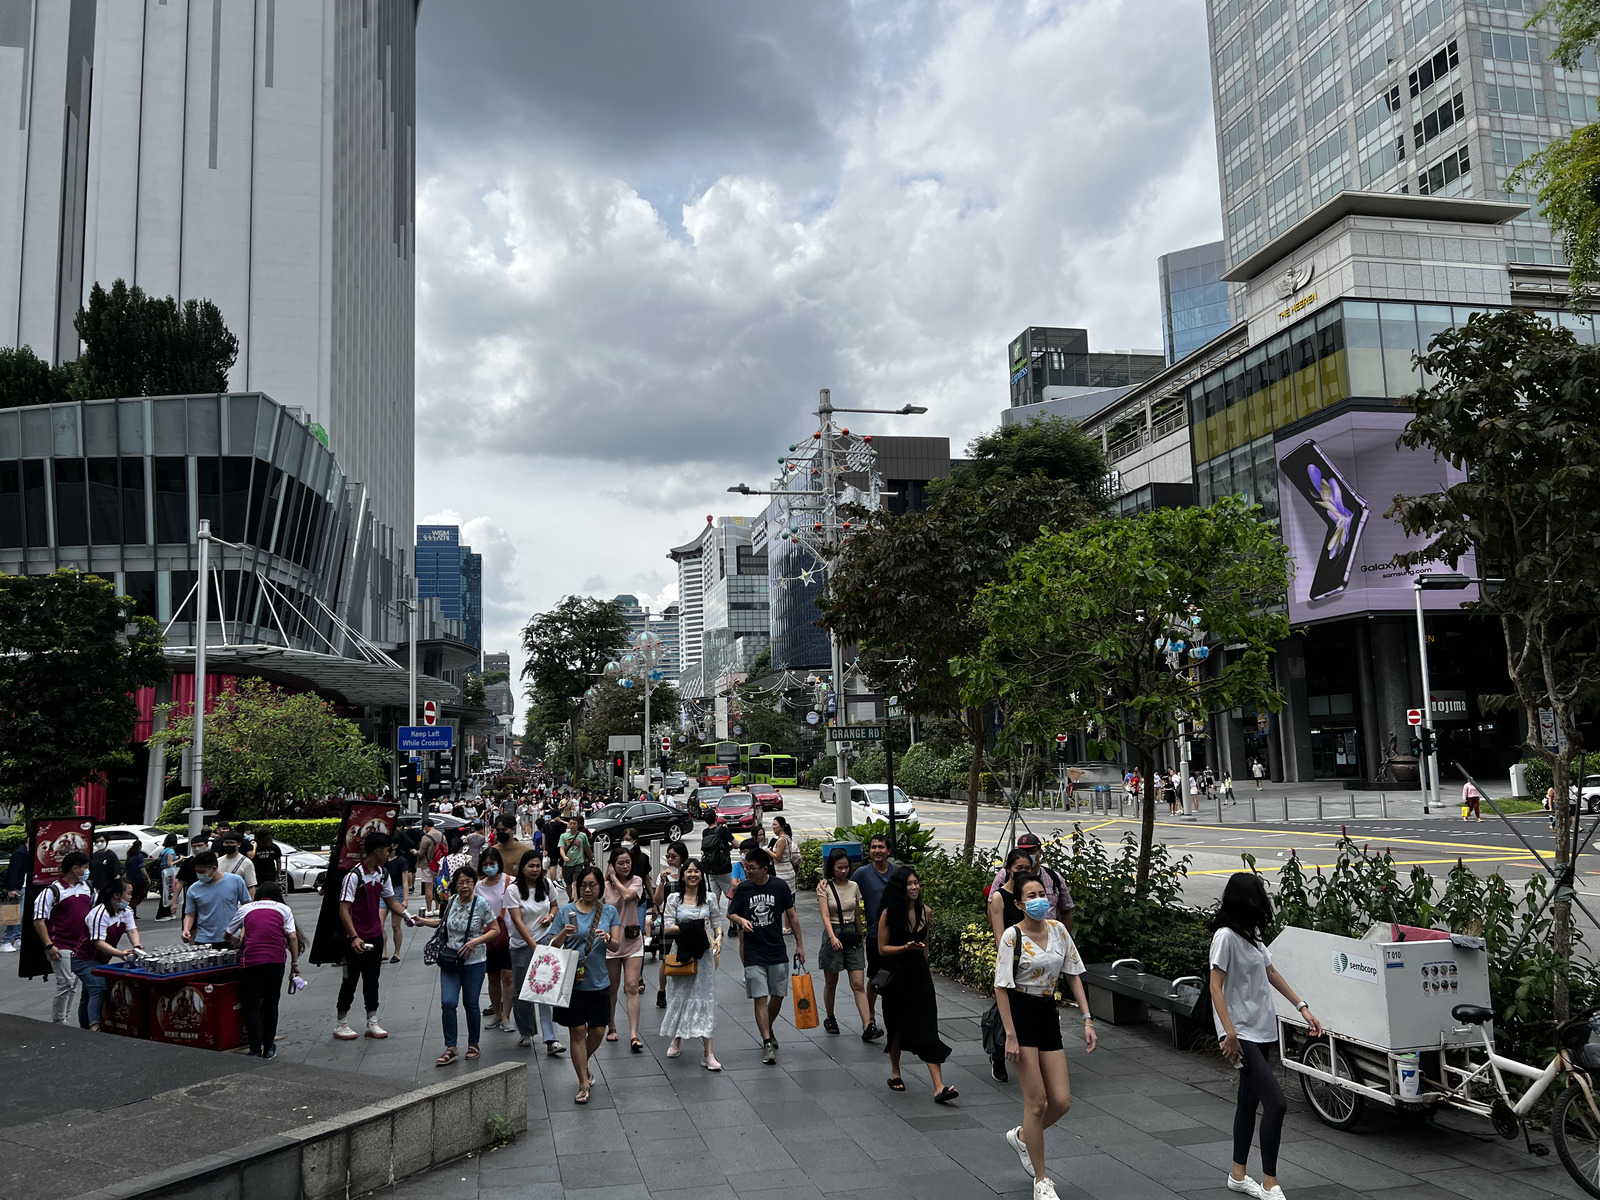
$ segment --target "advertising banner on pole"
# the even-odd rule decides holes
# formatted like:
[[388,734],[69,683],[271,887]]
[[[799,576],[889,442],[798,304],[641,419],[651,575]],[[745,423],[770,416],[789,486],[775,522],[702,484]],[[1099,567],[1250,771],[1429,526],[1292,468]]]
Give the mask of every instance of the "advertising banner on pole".
[[[1292,560],[1288,605],[1290,620],[1296,623],[1369,612],[1413,612],[1416,574],[1453,571],[1476,577],[1476,561],[1470,554],[1454,567],[1442,561],[1413,568],[1395,566],[1395,555],[1419,550],[1427,542],[1406,536],[1398,522],[1384,515],[1397,495],[1416,495],[1443,489],[1464,479],[1464,473],[1427,451],[1397,448],[1397,439],[1410,418],[1402,412],[1346,412],[1310,429],[1290,434],[1275,444],[1278,492],[1283,535]],[[1454,612],[1462,602],[1478,599],[1477,586],[1457,591],[1424,591],[1424,608]]]

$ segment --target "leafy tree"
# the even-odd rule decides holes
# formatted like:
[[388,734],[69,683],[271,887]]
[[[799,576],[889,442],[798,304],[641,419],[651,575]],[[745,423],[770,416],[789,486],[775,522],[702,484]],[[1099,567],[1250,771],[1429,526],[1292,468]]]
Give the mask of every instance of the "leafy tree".
[[[1042,746],[1059,729],[1089,729],[1096,752],[1115,755],[1124,741],[1135,746],[1145,784],[1137,876],[1141,896],[1148,882],[1155,813],[1154,767],[1157,748],[1179,732],[1179,721],[1248,704],[1278,709],[1282,702],[1271,681],[1271,648],[1290,634],[1284,604],[1288,566],[1287,551],[1272,527],[1239,498],[1227,497],[1206,508],[1164,509],[1129,518],[1100,520],[1078,530],[1047,533],[1011,558],[1007,577],[982,589],[973,616],[985,632],[979,650],[955,664],[970,704],[998,695],[1016,731]],[[1219,649],[1211,669],[1182,674],[1170,665],[1164,643],[1177,627],[1202,630]]]
[[72,371],[69,365],[53,366],[47,361],[39,358],[29,346],[14,348],[0,346],[0,408],[16,407],[61,402],[69,399],[68,388]]
[[772,672],[772,657],[771,646],[768,645],[761,650],[752,661],[746,675],[751,679],[756,679]]
[[[364,793],[384,786],[387,754],[364,737],[357,723],[339,716],[333,705],[313,693],[291,693],[260,679],[241,679],[234,690],[220,695],[205,721],[204,774],[225,805],[256,817],[273,817],[292,812],[297,804],[341,791]],[[193,741],[193,713],[173,717],[174,706],[166,705],[168,725],[151,739],[166,749],[171,770],[177,770],[183,748]]]
[[0,796],[19,802],[28,816],[70,815],[74,790],[92,775],[133,761],[128,747],[137,713],[132,693],[165,679],[170,672],[162,656],[163,635],[154,619],[135,616],[133,600],[116,594],[109,580],[71,570],[59,570],[47,576],[0,576],[0,739]]
[[1069,486],[1101,508],[1106,500],[1106,465],[1101,446],[1078,426],[1054,414],[1047,417],[1022,421],[1003,426],[974,440],[968,447],[968,459],[953,466],[950,476],[932,489],[935,493],[953,488],[971,490],[987,484],[1002,483],[1038,476]]
[[71,397],[82,400],[112,397],[224,392],[228,388],[228,375],[237,357],[238,341],[229,331],[217,306],[209,300],[189,300],[180,305],[172,296],[157,298],[118,278],[108,291],[98,283],[92,288],[88,306],[80,309],[73,323],[84,345],[71,381]]
[[[1499,619],[1515,695],[1483,697],[1486,708],[1521,706],[1529,723],[1529,749],[1549,765],[1557,796],[1566,796],[1574,757],[1584,749],[1578,717],[1600,703],[1600,613],[1600,540],[1594,529],[1600,502],[1600,350],[1524,310],[1474,315],[1465,327],[1440,333],[1421,360],[1427,378],[1436,381],[1403,401],[1415,414],[1399,440],[1411,449],[1426,447],[1469,474],[1458,483],[1426,495],[1396,497],[1391,510],[1408,533],[1429,537],[1428,547],[1400,559],[1412,567],[1444,559],[1453,565],[1475,550],[1488,575],[1505,579],[1470,607]],[[1552,710],[1567,739],[1567,750],[1553,754],[1535,740],[1540,708]],[[1554,945],[1561,958],[1569,957],[1574,939],[1569,900],[1555,903]],[[1558,804],[1555,860],[1559,869],[1568,866],[1571,845],[1568,809]],[[1565,981],[1558,981],[1558,1016],[1565,1016]]]
[[477,708],[487,708],[487,701],[484,683],[481,677],[475,673],[466,675],[462,688],[462,701],[464,705]]
[[830,565],[829,582],[819,602],[821,624],[860,646],[862,666],[880,690],[901,694],[906,710],[923,717],[959,713],[964,734],[974,751],[970,767],[965,846],[970,851],[976,842],[978,793],[985,749],[993,725],[989,697],[965,690],[950,668],[954,659],[977,652],[986,631],[970,609],[981,588],[1004,576],[1009,557],[1039,536],[1041,528],[1077,526],[1094,511],[1076,487],[1033,474],[978,485],[943,487],[926,509],[897,515],[885,511],[853,514],[853,532]]
[[[596,694],[589,703],[579,732],[579,749],[586,758],[599,761],[607,757],[609,738],[614,735],[644,735],[644,688],[638,684],[631,688],[623,688],[618,681],[606,679],[599,684]],[[651,719],[655,723],[647,742],[677,728],[681,702],[675,686],[668,682],[651,686]]]
[[535,615],[522,630],[522,644],[527,656],[521,674],[528,683],[530,703],[527,731],[531,744],[542,745],[551,736],[561,736],[563,727],[577,710],[579,701],[607,661],[624,649],[632,629],[615,603],[582,596],[568,596],[549,612]]

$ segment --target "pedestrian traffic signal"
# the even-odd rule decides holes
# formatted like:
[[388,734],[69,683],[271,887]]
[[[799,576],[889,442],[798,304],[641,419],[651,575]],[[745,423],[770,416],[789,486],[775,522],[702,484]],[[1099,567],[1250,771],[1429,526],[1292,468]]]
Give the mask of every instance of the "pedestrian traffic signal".
[[625,768],[625,755],[620,752],[613,754],[613,769],[616,774],[621,775]]

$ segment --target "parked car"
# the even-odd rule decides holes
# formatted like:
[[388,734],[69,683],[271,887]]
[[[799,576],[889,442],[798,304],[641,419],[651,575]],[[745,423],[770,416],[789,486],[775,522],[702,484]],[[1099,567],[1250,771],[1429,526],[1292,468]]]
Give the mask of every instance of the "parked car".
[[725,792],[716,802],[716,811],[719,818],[739,831],[759,834],[762,828],[762,806],[755,796],[746,791]]
[[1584,810],[1589,813],[1600,813],[1600,775],[1587,775],[1582,782],[1580,792],[1582,798]]
[[[836,784],[839,782],[835,776],[827,776],[822,780],[819,790],[819,799],[826,804],[836,804]],[[845,784],[852,786],[857,786],[853,779],[846,779]]]
[[663,803],[648,800],[604,806],[588,823],[591,843],[597,855],[608,853],[614,841],[628,828],[635,828],[641,841],[678,841],[689,831],[690,823],[687,814]]
[[691,784],[689,778],[685,773],[678,771],[668,773],[663,783],[663,791],[669,795],[684,794]]
[[749,791],[761,804],[764,811],[783,811],[783,798],[781,793],[775,786],[765,783],[757,783],[749,786]]
[[278,845],[283,852],[284,874],[284,885],[286,893],[318,889],[327,868],[329,852],[298,848],[279,840]]
[[[145,825],[97,825],[95,831],[97,836],[105,836],[108,841],[108,847],[118,855],[119,860],[123,861],[136,840],[146,854],[152,856],[158,854],[166,835],[163,831]],[[185,840],[180,833],[180,840]]]
[[[878,821],[888,821],[890,814],[890,797],[887,785],[879,784],[855,785],[851,789],[851,802],[852,814],[861,822]],[[918,820],[917,810],[909,796],[896,785],[893,800],[894,817],[897,822]]]
[[689,814],[699,821],[716,812],[717,802],[730,790],[724,786],[702,786],[696,788],[690,793],[687,806]]
[[[435,827],[444,833],[464,829],[471,823],[464,819],[453,815],[436,814],[431,814]],[[419,814],[401,814],[397,819],[397,829],[420,829],[424,817]]]

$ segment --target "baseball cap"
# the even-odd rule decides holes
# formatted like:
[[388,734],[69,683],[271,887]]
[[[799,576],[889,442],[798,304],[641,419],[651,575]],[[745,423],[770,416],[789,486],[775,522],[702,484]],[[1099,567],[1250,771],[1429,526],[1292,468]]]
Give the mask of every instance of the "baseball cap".
[[1037,849],[1042,848],[1042,844],[1039,838],[1035,835],[1031,833],[1025,833],[1018,839],[1017,846],[1024,849]]

